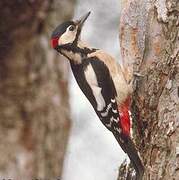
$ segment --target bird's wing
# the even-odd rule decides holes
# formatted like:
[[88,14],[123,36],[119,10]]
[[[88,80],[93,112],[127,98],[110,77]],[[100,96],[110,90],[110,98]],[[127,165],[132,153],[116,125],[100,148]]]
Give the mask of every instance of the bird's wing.
[[96,57],[91,58],[93,57],[83,60],[83,63],[80,68],[80,65],[72,65],[72,70],[79,86],[92,105],[95,111],[102,122],[109,130],[115,130],[121,133],[120,118],[117,104],[116,99],[117,94],[116,91],[112,78],[106,65]]

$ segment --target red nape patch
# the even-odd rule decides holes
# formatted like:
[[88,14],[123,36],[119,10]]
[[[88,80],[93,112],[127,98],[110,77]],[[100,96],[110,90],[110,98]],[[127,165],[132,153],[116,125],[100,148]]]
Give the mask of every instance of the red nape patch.
[[59,37],[54,37],[56,38],[52,38],[51,41],[51,46],[52,48],[56,48],[58,45],[58,43]]
[[120,119],[120,123],[122,130],[123,135],[128,136],[130,136],[130,125],[131,127],[130,122],[129,108],[130,100],[128,99],[127,98],[126,102],[119,107]]

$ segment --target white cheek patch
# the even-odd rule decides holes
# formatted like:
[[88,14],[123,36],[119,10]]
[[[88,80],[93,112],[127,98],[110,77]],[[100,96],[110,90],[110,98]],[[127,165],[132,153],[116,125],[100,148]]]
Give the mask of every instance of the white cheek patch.
[[67,29],[65,33],[62,34],[58,41],[58,45],[63,45],[64,44],[71,43],[75,40],[76,34],[78,32],[74,31],[70,31]]
[[88,83],[92,90],[94,96],[97,103],[97,109],[98,111],[102,111],[106,105],[105,101],[101,93],[101,89],[102,90],[98,85],[98,84],[97,80],[96,75],[91,65],[92,64],[89,64],[86,69],[84,73],[85,73],[85,76]]

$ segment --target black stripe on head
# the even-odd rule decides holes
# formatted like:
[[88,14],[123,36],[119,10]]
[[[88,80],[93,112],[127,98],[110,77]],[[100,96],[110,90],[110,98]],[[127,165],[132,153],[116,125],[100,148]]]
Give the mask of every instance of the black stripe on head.
[[52,33],[51,38],[60,37],[66,30],[70,25],[74,25],[76,24],[72,21],[69,21],[65,22],[56,27],[54,31]]

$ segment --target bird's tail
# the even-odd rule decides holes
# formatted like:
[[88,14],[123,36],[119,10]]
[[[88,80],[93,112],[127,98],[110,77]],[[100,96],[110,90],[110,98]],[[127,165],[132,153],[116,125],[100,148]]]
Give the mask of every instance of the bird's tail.
[[142,180],[143,178],[144,171],[144,167],[142,162],[138,154],[138,152],[136,148],[134,143],[133,142],[129,136],[125,141],[123,141],[118,137],[120,136],[114,135],[119,144],[125,153],[127,153],[128,157],[129,157],[136,172],[136,180]]

